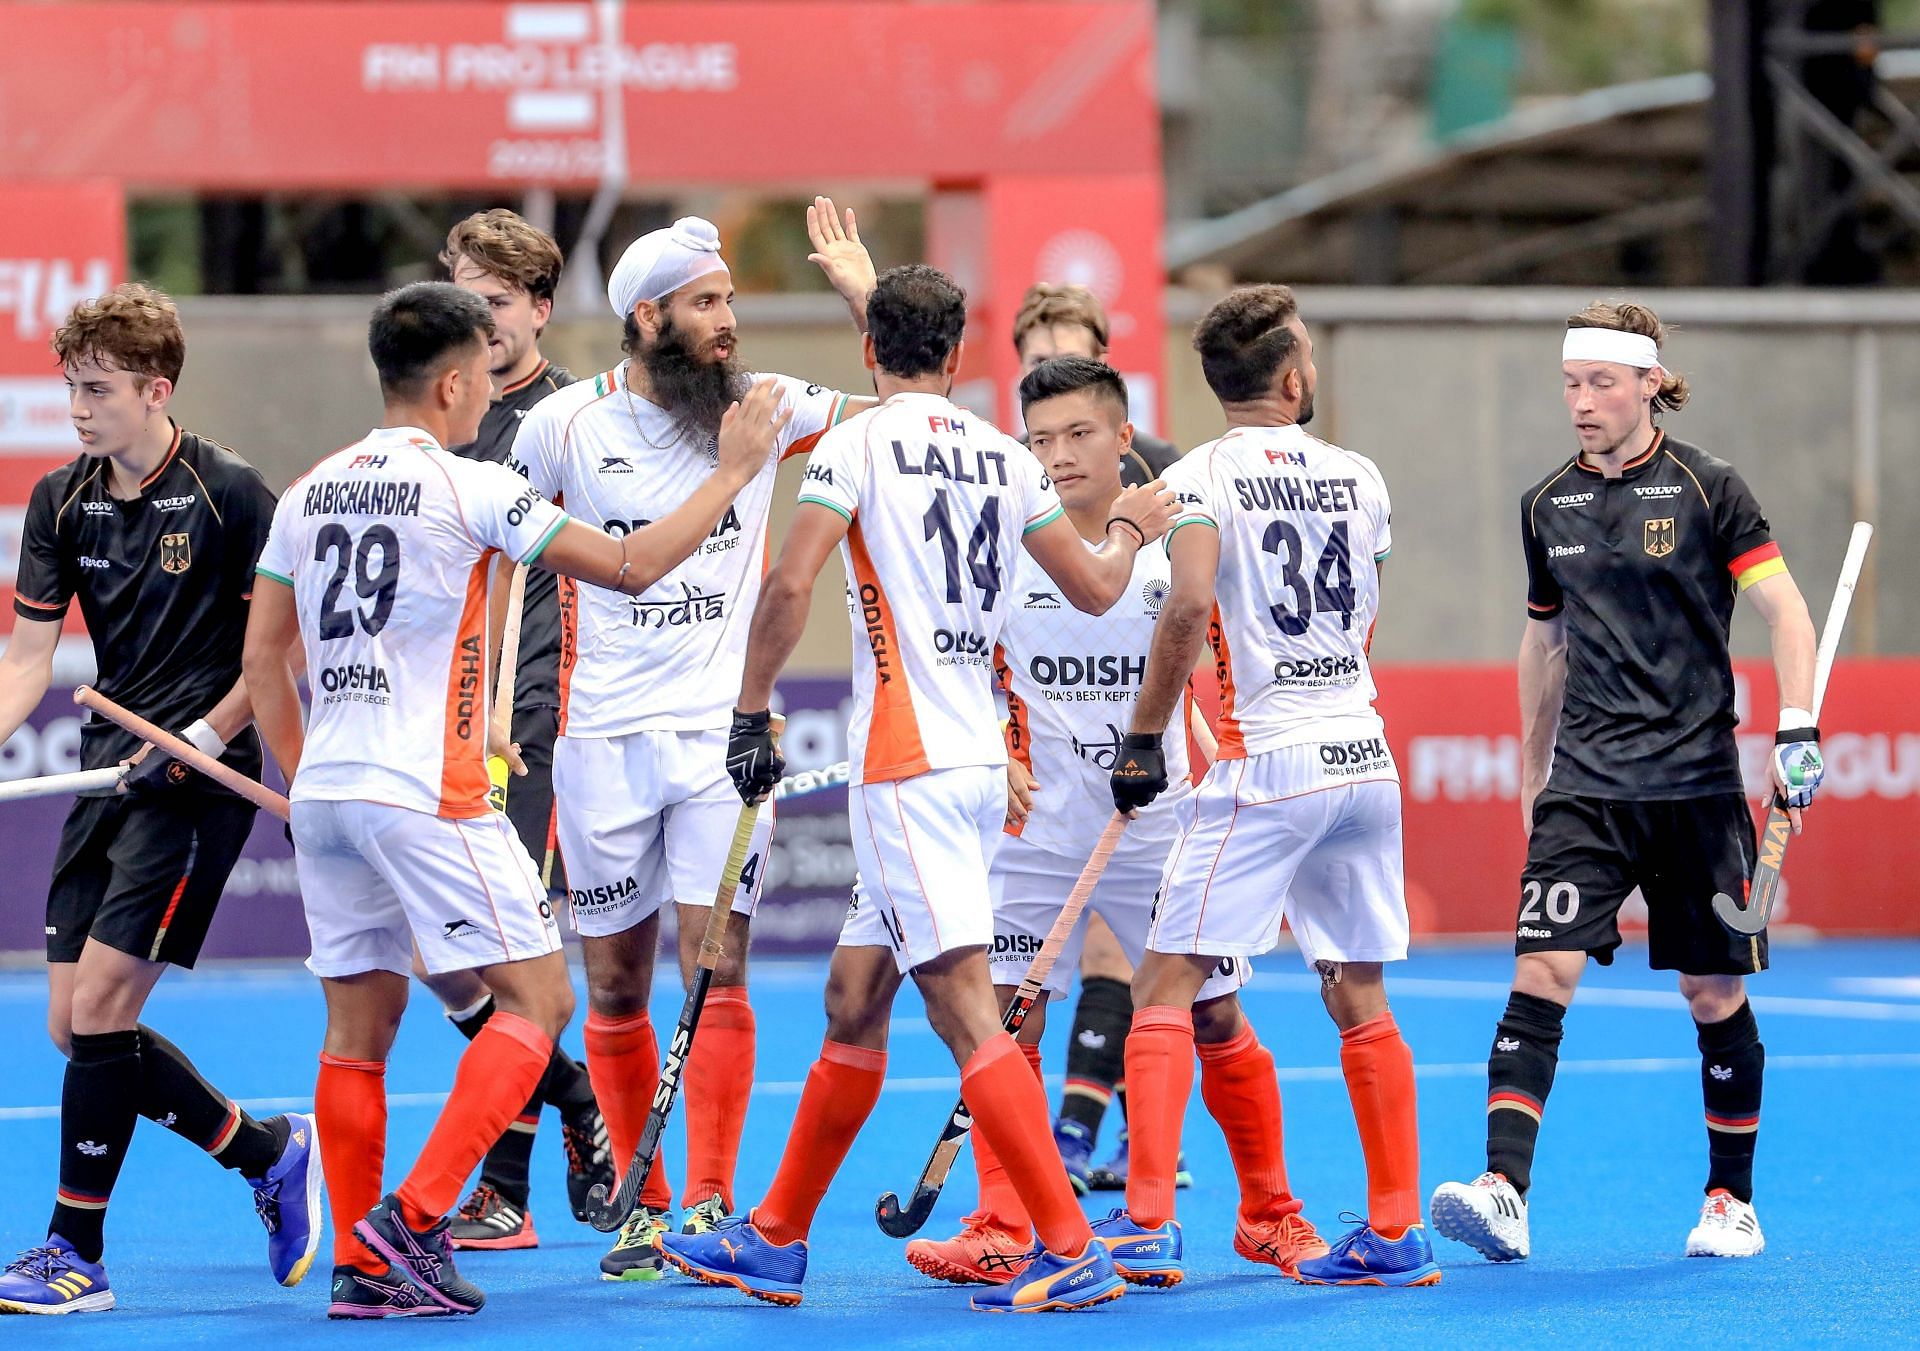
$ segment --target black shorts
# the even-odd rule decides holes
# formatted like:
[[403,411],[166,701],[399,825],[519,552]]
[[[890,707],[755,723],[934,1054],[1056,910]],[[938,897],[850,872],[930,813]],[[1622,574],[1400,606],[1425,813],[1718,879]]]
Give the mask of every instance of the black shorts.
[[517,743],[528,771],[525,776],[508,776],[505,813],[549,890],[565,890],[565,873],[555,834],[555,804],[552,773],[554,747],[558,729],[558,709],[547,705],[515,709],[511,737]]
[[256,810],[250,802],[226,794],[185,790],[150,799],[115,796],[79,798],[62,829],[47,903],[46,942],[49,962],[76,962],[88,937],[129,955],[189,968],[194,965],[230,873],[246,842]]
[[1516,952],[1585,952],[1605,966],[1622,941],[1617,926],[1618,909],[1636,885],[1647,904],[1651,968],[1697,975],[1756,973],[1768,965],[1767,935],[1739,935],[1715,916],[1711,901],[1717,891],[1744,900],[1756,857],[1755,828],[1746,800],[1737,794],[1665,801],[1615,801],[1543,792],[1536,801],[1516,927]]

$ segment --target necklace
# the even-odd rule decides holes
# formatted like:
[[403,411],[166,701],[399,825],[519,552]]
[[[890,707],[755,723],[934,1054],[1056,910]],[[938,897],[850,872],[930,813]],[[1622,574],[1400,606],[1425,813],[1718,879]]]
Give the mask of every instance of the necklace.
[[620,382],[633,428],[641,442],[657,451],[662,451],[672,444],[672,440],[665,444],[655,443],[646,434],[637,415],[637,409],[634,396],[630,386],[630,369],[631,365],[630,361],[622,366],[620,373]]

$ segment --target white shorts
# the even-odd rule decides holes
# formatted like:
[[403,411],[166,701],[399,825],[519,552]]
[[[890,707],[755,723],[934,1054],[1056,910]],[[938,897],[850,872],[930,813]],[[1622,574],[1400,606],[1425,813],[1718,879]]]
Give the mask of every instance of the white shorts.
[[990,946],[994,938],[987,863],[1005,816],[1005,771],[995,765],[929,771],[908,779],[856,786],[849,789],[850,832],[859,880],[838,942],[840,946],[888,946],[899,970],[904,973],[951,950]]
[[448,819],[388,804],[357,801],[304,800],[293,803],[291,817],[297,874],[312,945],[307,967],[320,978],[339,978],[377,970],[409,975],[416,942],[428,972],[439,973],[537,957],[560,950],[560,935],[537,870],[507,819],[495,811],[472,819]]
[[[1086,864],[1086,859],[1069,857],[1035,846],[1018,836],[1004,835],[990,865],[995,935],[989,959],[995,986],[1020,986]],[[1170,846],[1164,841],[1131,846],[1124,833],[1043,985],[1051,997],[1060,998],[1070,989],[1079,969],[1090,913],[1100,915],[1112,930],[1130,964],[1137,967],[1143,955],[1154,905]],[[1243,957],[1225,957],[1198,995],[1201,1002],[1237,991],[1251,976],[1251,963]]]
[[[726,730],[693,731],[644,731],[607,738],[560,736],[556,741],[553,770],[558,842],[565,862],[574,926],[583,936],[600,937],[624,932],[655,914],[668,900],[710,908],[743,806],[725,769]],[[773,828],[773,806],[763,804],[733,906],[734,913],[752,915],[759,900]]]
[[1274,948],[1285,916],[1306,961],[1365,962],[1400,960],[1407,956],[1409,929],[1404,894],[1399,783],[1390,757],[1381,755],[1365,766],[1326,762],[1320,744],[1312,743],[1215,763],[1183,811],[1183,830],[1168,861],[1147,946],[1156,952],[1248,957]]

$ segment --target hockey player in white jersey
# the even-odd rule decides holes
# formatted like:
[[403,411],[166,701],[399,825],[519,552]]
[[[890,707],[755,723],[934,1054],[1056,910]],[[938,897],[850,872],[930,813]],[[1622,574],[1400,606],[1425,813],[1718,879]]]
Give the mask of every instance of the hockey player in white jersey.
[[[1169,783],[1162,740],[1203,637],[1211,638],[1222,694],[1218,759],[1186,808],[1133,988],[1135,1014],[1126,1054],[1132,1153],[1126,1207],[1097,1226],[1124,1275],[1154,1285],[1181,1280],[1180,1229],[1173,1219],[1175,1165],[1198,1045],[1204,1101],[1225,1132],[1242,1191],[1234,1248],[1305,1283],[1424,1285],[1440,1281],[1421,1217],[1412,1057],[1387,1007],[1381,964],[1406,957],[1408,926],[1403,890],[1399,782],[1374,699],[1366,652],[1379,601],[1379,567],[1391,548],[1387,488],[1372,462],[1309,435],[1317,379],[1310,336],[1287,287],[1259,285],[1230,293],[1197,326],[1193,343],[1231,430],[1167,471],[1182,508],[1168,543],[1173,586],[1160,618],[1144,685],[1112,776],[1113,801],[1122,811],[1148,806]],[[1307,962],[1321,973],[1323,1001],[1341,1033],[1341,1057],[1369,1174],[1368,1218],[1327,1250],[1286,1185],[1279,1096],[1272,1063],[1234,997],[1200,998],[1218,960],[1258,955],[1276,944],[1284,914]]]

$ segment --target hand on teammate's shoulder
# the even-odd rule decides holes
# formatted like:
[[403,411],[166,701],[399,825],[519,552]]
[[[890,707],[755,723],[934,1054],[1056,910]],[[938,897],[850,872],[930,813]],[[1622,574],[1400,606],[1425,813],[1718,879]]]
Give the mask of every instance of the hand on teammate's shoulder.
[[1150,483],[1124,489],[1110,509],[1111,518],[1126,520],[1140,531],[1143,545],[1162,537],[1170,530],[1178,512],[1178,502],[1172,488],[1156,478]]
[[770,377],[755,382],[742,399],[730,407],[723,416],[718,439],[719,467],[749,480],[763,469],[774,452],[779,433],[791,418],[792,408],[784,405],[780,385]]

